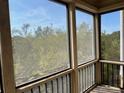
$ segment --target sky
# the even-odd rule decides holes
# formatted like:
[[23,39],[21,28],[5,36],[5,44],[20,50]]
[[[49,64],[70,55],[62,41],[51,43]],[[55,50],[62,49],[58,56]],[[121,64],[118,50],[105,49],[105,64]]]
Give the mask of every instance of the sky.
[[104,33],[104,31],[107,33],[111,34],[111,33],[116,31],[120,31],[120,11],[115,11],[117,12],[114,12],[102,15],[101,18],[101,29]]
[[11,24],[11,28],[18,28],[22,27],[23,24],[27,24],[27,23],[31,24],[32,27],[40,26],[44,27],[45,26],[49,26],[47,25],[51,26],[52,25],[56,27],[66,28],[66,20],[67,22],[66,15],[66,7],[64,5],[60,5],[56,3],[48,1],[49,0],[36,0],[38,1],[32,0],[18,0],[18,2],[15,0],[9,0],[10,17]]
[[76,23],[77,29],[80,25],[80,24],[84,23],[83,22],[87,24],[88,24],[89,28],[91,28],[92,30],[93,26],[93,15],[85,13],[85,12],[78,10],[76,10]]
[[[17,0],[9,0],[10,18],[11,23],[11,27],[12,29],[14,28],[19,29],[21,28],[23,24],[25,24],[29,23],[31,26],[32,27],[43,26],[41,27],[50,26],[52,25],[54,27],[65,29],[67,28],[67,20],[66,13],[67,15],[66,7],[63,5],[57,4],[59,3],[52,2],[48,0],[36,0],[38,1],[32,0],[18,0],[18,3]],[[112,33],[114,31],[119,31],[120,24],[119,15],[120,17],[119,12],[115,12],[111,13],[102,15],[102,31],[106,31],[108,33]],[[93,23],[93,19],[91,15],[78,11],[76,11],[76,24],[78,25],[82,23],[83,22],[88,23],[86,24],[92,25]]]

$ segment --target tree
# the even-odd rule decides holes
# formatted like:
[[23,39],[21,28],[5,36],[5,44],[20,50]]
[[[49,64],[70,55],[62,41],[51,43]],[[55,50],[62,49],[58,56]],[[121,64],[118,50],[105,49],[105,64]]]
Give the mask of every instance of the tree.
[[120,59],[120,45],[119,47],[120,43],[120,37],[119,39],[120,32],[118,31],[116,31],[110,34],[106,34],[105,32],[101,34],[101,55],[102,53],[101,57],[102,59],[111,60],[115,60],[115,61]]

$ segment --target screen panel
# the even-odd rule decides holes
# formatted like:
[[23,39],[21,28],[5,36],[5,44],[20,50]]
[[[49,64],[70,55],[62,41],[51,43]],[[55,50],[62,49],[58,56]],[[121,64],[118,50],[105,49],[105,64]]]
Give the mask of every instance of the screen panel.
[[69,55],[68,33],[67,22],[67,9],[65,5],[60,4],[46,0],[36,0],[38,1],[32,0],[19,0],[18,2],[15,0],[10,0],[9,3],[10,12],[11,28],[11,33],[13,49],[13,53],[14,65],[15,73],[16,85],[20,85],[40,78],[48,76],[63,70],[70,68]]
[[101,48],[101,59],[106,60],[119,61],[120,59],[120,11],[117,11],[115,12],[104,14],[101,16],[101,46],[100,44]]
[[94,26],[93,22],[94,18],[93,15],[89,14],[79,10],[76,10],[76,25],[77,31],[76,29],[77,35],[77,46],[78,60],[78,64],[82,64],[90,61],[95,59],[95,45],[94,30]]

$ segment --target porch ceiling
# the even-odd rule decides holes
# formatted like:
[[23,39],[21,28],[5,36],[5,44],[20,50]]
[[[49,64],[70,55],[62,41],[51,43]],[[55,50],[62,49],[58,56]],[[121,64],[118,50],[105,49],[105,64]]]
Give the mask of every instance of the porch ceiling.
[[124,3],[124,0],[80,0],[83,1],[98,8],[108,7],[109,6],[116,4]]

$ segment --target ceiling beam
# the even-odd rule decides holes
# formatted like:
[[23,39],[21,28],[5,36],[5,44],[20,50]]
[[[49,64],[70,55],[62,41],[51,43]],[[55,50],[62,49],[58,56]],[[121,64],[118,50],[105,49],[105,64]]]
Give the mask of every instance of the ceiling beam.
[[123,9],[124,7],[124,1],[119,3],[114,4],[104,7],[100,8],[98,11],[98,13],[102,13],[110,11],[119,9]]
[[94,13],[103,13],[115,10],[119,9],[123,9],[124,7],[124,1],[118,2],[120,3],[116,3],[106,6],[101,6],[101,8],[97,7],[95,7],[95,6],[88,3],[82,0],[55,0],[55,1],[67,3],[67,4],[74,3],[75,6],[84,10]]
[[98,13],[98,8],[97,8],[94,6],[85,2],[80,0],[76,0],[75,5],[76,3],[76,6],[87,11],[94,13]]
[[63,2],[68,4],[73,3],[74,3],[75,7],[81,8],[81,9],[94,13],[98,13],[98,9],[92,5],[80,0],[54,0],[58,2]]

